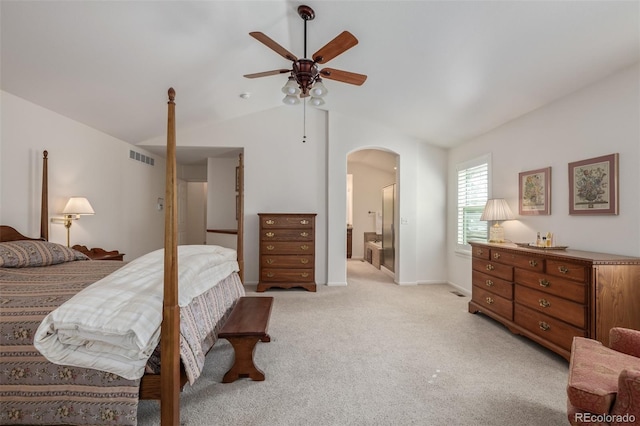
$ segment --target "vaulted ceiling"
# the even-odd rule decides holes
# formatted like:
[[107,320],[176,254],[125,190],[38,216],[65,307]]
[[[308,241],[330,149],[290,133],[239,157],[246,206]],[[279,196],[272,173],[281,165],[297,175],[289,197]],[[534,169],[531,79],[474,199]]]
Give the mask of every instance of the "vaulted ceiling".
[[[359,44],[329,62],[326,66],[368,75],[367,81],[360,87],[325,79],[329,92],[323,109],[366,117],[437,146],[452,147],[639,61],[640,55],[640,5],[635,1],[316,1],[305,2],[315,10],[316,18],[308,23],[308,54],[313,53],[345,29],[358,37]],[[299,57],[303,57],[304,24],[297,12],[299,1],[14,1],[1,0],[1,89],[134,144],[162,134],[164,128],[166,89],[172,85],[178,92],[180,126],[225,120],[280,106],[287,74],[247,80],[244,74],[290,67],[289,62],[247,34],[252,31],[261,31]],[[248,99],[240,98],[241,93],[251,93]]]

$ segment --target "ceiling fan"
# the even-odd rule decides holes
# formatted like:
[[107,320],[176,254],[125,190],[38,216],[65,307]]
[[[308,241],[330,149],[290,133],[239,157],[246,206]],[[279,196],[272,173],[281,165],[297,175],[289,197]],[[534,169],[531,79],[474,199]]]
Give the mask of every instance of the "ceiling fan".
[[321,80],[325,78],[359,86],[363,84],[367,79],[366,75],[330,68],[318,69],[318,64],[324,64],[357,44],[358,40],[349,31],[344,31],[311,56],[311,60],[307,58],[307,21],[315,19],[315,13],[311,7],[302,4],[297,10],[299,15],[304,21],[304,59],[299,59],[294,55],[262,32],[254,32],[248,33],[253,37],[286,59],[292,61],[292,69],[280,69],[243,75],[247,78],[256,78],[286,73],[290,73],[289,80],[282,89],[286,96],[282,101],[287,104],[296,104],[300,102],[299,98],[311,97],[310,102],[316,106],[324,104],[322,97],[328,92]]

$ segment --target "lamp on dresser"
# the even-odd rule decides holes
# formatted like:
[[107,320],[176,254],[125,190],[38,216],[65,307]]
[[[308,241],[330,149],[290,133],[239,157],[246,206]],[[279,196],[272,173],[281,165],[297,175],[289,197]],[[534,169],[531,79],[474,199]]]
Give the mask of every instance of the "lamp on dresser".
[[486,204],[483,212],[480,218],[481,221],[485,221],[494,222],[493,226],[490,227],[489,242],[496,243],[505,243],[504,234],[504,228],[500,225],[500,221],[511,220],[515,218],[506,201],[501,198],[496,198],[494,199],[489,199]]
[[67,232],[67,246],[70,247],[70,228],[72,224],[72,220],[77,220],[82,215],[94,215],[95,213],[87,198],[83,197],[71,197],[68,201],[62,213],[65,218],[53,218],[51,222],[63,222]]

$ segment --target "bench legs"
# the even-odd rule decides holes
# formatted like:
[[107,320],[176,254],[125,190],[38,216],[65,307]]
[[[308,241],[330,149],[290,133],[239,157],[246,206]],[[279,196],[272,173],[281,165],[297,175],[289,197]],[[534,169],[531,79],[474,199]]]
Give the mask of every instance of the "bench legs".
[[255,366],[253,359],[253,354],[255,350],[255,346],[258,341],[266,342],[270,342],[270,336],[266,334],[262,336],[253,336],[225,337],[231,344],[234,350],[234,364],[223,377],[223,383],[230,383],[240,378],[248,377],[255,381],[265,381],[265,374]]

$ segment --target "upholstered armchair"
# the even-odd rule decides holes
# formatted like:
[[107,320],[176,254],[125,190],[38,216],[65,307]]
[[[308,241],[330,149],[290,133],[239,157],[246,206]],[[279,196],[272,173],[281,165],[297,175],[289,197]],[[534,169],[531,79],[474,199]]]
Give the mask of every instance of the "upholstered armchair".
[[574,336],[570,361],[567,391],[567,410],[569,422],[573,425],[640,425],[640,331],[622,328],[612,328],[610,332],[610,347],[608,348],[598,341]]

